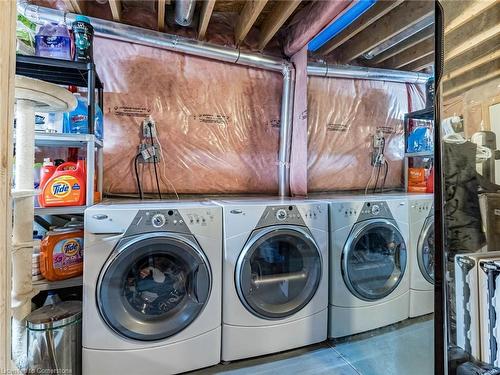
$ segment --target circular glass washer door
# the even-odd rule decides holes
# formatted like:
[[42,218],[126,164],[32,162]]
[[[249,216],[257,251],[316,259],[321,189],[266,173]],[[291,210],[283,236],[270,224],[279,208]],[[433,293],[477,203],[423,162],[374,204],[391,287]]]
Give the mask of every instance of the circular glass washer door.
[[424,277],[429,283],[434,284],[434,249],[435,245],[434,236],[434,220],[433,215],[425,220],[421,233],[419,237],[417,248],[417,254],[418,264],[421,272]]
[[374,301],[382,299],[389,295],[397,288],[403,277],[406,269],[407,257],[406,244],[398,228],[393,222],[383,219],[372,219],[355,225],[345,244],[342,256],[342,272],[345,283],[353,295],[365,301]]
[[97,301],[100,314],[111,329],[121,336],[140,341],[162,340],[172,336],[189,326],[200,314],[209,298],[211,287],[211,276],[209,263],[204,254],[192,237],[173,234],[156,233],[139,236],[121,243],[109,259],[101,272],[97,287]]
[[309,303],[317,291],[322,275],[322,264],[321,253],[309,232],[299,227],[283,226],[273,226],[254,232],[241,253],[236,266],[235,279],[237,291],[240,299],[246,308],[253,314],[261,318],[270,320],[288,317],[296,313]]

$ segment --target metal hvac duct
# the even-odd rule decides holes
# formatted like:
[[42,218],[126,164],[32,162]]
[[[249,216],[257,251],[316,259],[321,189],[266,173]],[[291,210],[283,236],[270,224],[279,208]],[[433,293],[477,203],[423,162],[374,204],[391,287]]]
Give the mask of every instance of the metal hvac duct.
[[[206,58],[269,70],[281,72],[286,61],[282,59],[249,52],[244,52],[237,49],[199,41],[179,36],[105,20],[89,17],[91,23],[94,28],[95,34],[109,38],[143,45],[147,46],[179,52]],[[18,11],[34,22],[38,23],[51,22],[59,22],[63,21],[69,24],[75,20],[77,14],[67,13],[60,10],[42,7],[25,3],[18,5]]]
[[175,22],[182,26],[189,26],[192,22],[195,9],[196,5],[196,0],[176,0],[175,5]]
[[419,84],[425,83],[432,76],[429,74],[418,72],[412,72],[396,70],[373,68],[354,66],[332,65],[321,63],[309,63],[307,69],[308,76],[333,77],[340,78],[357,79],[376,80],[397,82]]

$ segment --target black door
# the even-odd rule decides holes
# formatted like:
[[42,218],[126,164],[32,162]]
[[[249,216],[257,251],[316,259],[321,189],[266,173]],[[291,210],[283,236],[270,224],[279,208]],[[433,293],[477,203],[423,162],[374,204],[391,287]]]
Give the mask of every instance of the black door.
[[342,257],[342,271],[345,283],[351,292],[357,297],[363,300],[372,301],[381,299],[392,293],[402,280],[406,267],[407,258],[406,245],[402,236],[396,225],[388,220],[369,220],[356,225],[350,235],[345,245]]
[[424,277],[429,283],[434,284],[434,221],[433,216],[428,218],[425,222],[419,237],[417,248],[417,254],[418,264],[421,272]]
[[135,340],[148,341],[165,339],[176,334],[191,324],[202,311],[209,297],[211,286],[210,268],[207,259],[192,237],[179,235],[158,233],[138,236],[121,243],[113,253],[100,275],[97,291],[97,302],[101,315],[106,322],[116,333]]
[[257,316],[267,319],[278,319],[290,316],[302,309],[313,297],[318,287],[322,274],[322,261],[320,251],[308,231],[297,227],[283,226],[277,226],[264,229],[253,234],[239,257],[236,268],[235,278],[238,294],[242,302],[250,312]]

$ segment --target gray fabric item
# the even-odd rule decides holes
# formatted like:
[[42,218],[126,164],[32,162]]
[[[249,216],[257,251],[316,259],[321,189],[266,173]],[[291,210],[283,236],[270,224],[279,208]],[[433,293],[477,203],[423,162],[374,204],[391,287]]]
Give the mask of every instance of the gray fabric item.
[[464,253],[477,251],[486,244],[486,239],[482,230],[482,226],[479,200],[480,180],[476,171],[476,153],[477,145],[471,142],[466,142],[462,144],[444,143],[444,163],[445,215],[445,237],[448,259],[452,260],[457,253]]

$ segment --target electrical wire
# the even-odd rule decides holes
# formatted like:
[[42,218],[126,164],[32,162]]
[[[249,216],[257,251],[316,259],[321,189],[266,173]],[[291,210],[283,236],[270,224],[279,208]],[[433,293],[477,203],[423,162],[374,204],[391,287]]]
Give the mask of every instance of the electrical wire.
[[161,142],[160,141],[157,134],[155,134],[155,136],[157,143],[159,147],[161,157],[161,161],[163,164],[160,177],[161,177],[168,182],[167,183],[171,186],[178,201],[180,198],[174,185],[166,176],[166,158],[165,158]]
[[153,160],[155,177],[156,181],[157,189],[160,200],[162,199],[161,191],[159,181],[156,162],[157,164],[156,150],[154,146],[154,139],[152,133],[152,127],[151,122],[148,123],[149,129],[149,133],[151,142],[151,146],[152,146],[154,151],[153,156]]
[[141,200],[143,200],[143,194],[140,180],[138,170],[138,160],[140,156],[141,158],[141,153],[140,153],[135,156],[134,163],[135,174],[138,187],[139,195]]
[[373,193],[376,193],[378,183],[380,175],[380,171],[382,167],[379,165],[377,168],[377,173],[375,181],[375,184],[373,189]]
[[365,188],[364,194],[366,195],[368,191],[369,187],[374,176],[374,172],[376,167],[375,168],[375,164],[372,168],[372,171],[369,179]]
[[381,193],[383,193],[388,173],[389,168],[389,164],[388,164],[387,160],[384,161],[385,169],[384,176],[381,188]]

